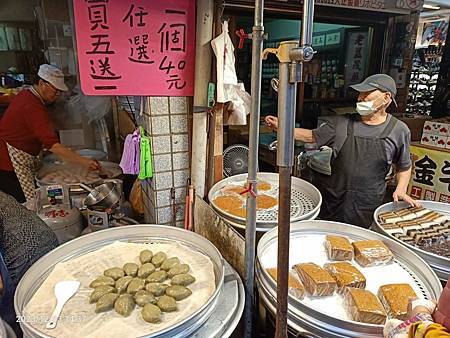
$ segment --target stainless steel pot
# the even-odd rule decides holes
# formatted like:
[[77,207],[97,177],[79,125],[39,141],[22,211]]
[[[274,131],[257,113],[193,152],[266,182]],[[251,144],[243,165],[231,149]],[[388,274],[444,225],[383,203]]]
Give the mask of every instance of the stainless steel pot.
[[118,206],[121,198],[120,192],[115,183],[111,182],[106,182],[92,189],[80,182],[80,186],[90,192],[88,196],[84,200],[84,204],[88,209],[92,210],[103,211],[107,209],[113,209]]

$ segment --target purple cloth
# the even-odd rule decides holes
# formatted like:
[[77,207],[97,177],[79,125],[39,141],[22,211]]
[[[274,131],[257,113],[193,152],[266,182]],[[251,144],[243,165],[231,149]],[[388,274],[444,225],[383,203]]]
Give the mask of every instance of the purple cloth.
[[128,134],[125,139],[123,152],[121,160],[119,165],[122,169],[124,174],[138,175],[140,170],[140,134],[138,129],[132,134]]

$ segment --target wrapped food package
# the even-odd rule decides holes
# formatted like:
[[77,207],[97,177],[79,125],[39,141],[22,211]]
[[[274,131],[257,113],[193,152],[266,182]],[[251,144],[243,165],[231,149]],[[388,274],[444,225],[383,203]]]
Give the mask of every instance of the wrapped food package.
[[395,318],[401,320],[407,320],[408,304],[410,298],[417,298],[417,295],[409,284],[388,284],[380,287],[378,291],[378,296],[382,303],[387,313],[390,318]]
[[393,261],[394,257],[390,250],[382,241],[378,240],[366,240],[362,241],[357,241],[352,243],[353,247],[354,247],[355,259],[362,267],[381,265],[387,264]]
[[333,263],[328,263],[324,265],[324,269],[330,273],[336,281],[339,291],[343,291],[344,288],[347,287],[359,288],[364,289],[366,285],[366,280],[363,274],[354,266],[348,262],[335,262]]
[[353,247],[348,239],[344,237],[340,236],[327,235],[324,243],[328,257],[331,260],[341,261],[352,260],[354,255]]
[[[294,296],[300,299],[303,299],[305,294],[305,290],[303,286],[299,280],[291,273],[289,273],[288,280],[288,285],[289,293],[290,293]],[[272,278],[276,282],[277,280],[277,268],[270,268],[266,270]]]
[[333,277],[325,270],[319,266],[313,263],[301,263],[293,266],[304,286],[309,295],[314,296],[329,296],[333,294],[337,286],[337,284]]
[[351,320],[369,324],[376,324],[380,325],[385,323],[386,318],[386,314],[384,309],[378,298],[371,292],[367,290],[349,287],[345,289],[344,296],[344,301],[347,313],[353,319]]

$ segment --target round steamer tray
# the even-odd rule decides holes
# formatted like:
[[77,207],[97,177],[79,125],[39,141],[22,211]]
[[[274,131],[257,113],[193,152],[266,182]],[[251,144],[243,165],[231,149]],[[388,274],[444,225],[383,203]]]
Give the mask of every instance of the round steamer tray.
[[[167,328],[142,337],[159,337],[163,338],[186,337],[202,329],[202,325],[211,317],[216,308],[221,307],[220,298],[228,297],[224,292],[225,263],[219,251],[207,240],[198,234],[174,227],[155,225],[129,225],[131,226],[112,228],[92,233],[75,239],[60,246],[38,260],[25,274],[20,281],[15,292],[14,305],[17,316],[21,317],[25,307],[53,269],[57,263],[79,257],[116,241],[124,241],[134,243],[149,243],[154,242],[163,243],[178,242],[209,257],[213,264],[214,268],[216,289],[208,301],[199,309],[186,318],[174,325]],[[242,312],[243,303],[242,282],[234,276],[230,278],[235,282],[240,290],[242,303],[235,304],[233,312],[231,304],[224,306],[230,310],[226,315],[233,323],[225,322],[229,325],[236,325]],[[20,325],[26,337],[50,337],[35,329],[29,322],[21,321]],[[237,321],[229,317],[234,313],[239,316]],[[214,330],[218,330],[218,324],[214,324]],[[223,322],[225,318],[220,318],[219,323]]]
[[[51,182],[46,181],[41,178],[50,173],[56,169],[59,169],[62,165],[50,164],[52,165],[47,165],[41,168],[36,175],[35,179],[38,187],[43,187],[51,185],[60,184],[66,184],[70,189],[70,193],[89,193],[85,189],[81,188],[78,183]],[[108,170],[112,175],[107,179],[112,179],[121,177],[123,173],[121,169],[117,163],[100,161],[99,162],[103,169],[104,168]],[[103,181],[103,179],[99,177],[96,181],[89,182],[88,185],[94,185]]]
[[[228,219],[225,219],[225,222],[236,228],[242,229],[244,230],[246,229],[246,225],[244,224],[236,223]],[[264,227],[266,226],[260,227],[259,228],[257,223],[256,231],[262,233],[268,232],[269,231],[273,229],[273,227]],[[315,220],[318,216],[320,212],[320,209],[318,209],[315,214],[310,217],[309,220]],[[219,212],[218,215],[223,217]],[[217,211],[215,208],[215,212],[217,213]]]
[[[399,242],[422,257],[432,268],[442,281],[446,282],[450,276],[450,258],[448,258],[428,252],[419,248],[399,240],[385,231],[382,227],[378,219],[379,213],[389,212],[410,206],[404,202],[395,203],[391,202],[383,205],[377,208],[374,213],[374,229],[386,236]],[[431,201],[420,200],[422,201],[418,201],[423,207],[433,211],[435,211],[445,215],[450,215],[450,204]]]
[[[392,264],[363,268],[355,262],[353,263],[365,276],[367,280],[366,288],[376,294],[379,286],[392,283],[409,283],[413,288],[418,296],[428,299],[438,299],[442,290],[441,283],[431,268],[417,255],[403,245],[380,234],[358,227],[342,223],[326,221],[302,221],[291,225],[290,247],[296,250],[290,250],[289,261],[289,266],[303,262],[314,262],[321,266],[328,261],[323,243],[326,235],[338,235],[348,237],[351,241],[362,240],[382,240],[394,254],[395,260]],[[343,337],[358,337],[373,338],[383,336],[383,325],[366,324],[349,320],[344,308],[341,297],[336,292],[333,296],[312,298],[307,296],[302,300],[289,295],[288,306],[288,325],[298,332],[305,330],[320,337],[334,338]],[[259,242],[257,249],[256,272],[256,281],[260,296],[264,304],[271,313],[276,314],[276,285],[265,269],[275,267],[277,263],[277,229],[275,228],[263,235]]]
[[[291,194],[291,222],[309,219],[316,217],[320,210],[322,199],[319,190],[310,183],[296,177],[292,177]],[[213,201],[215,197],[221,194],[221,189],[227,186],[234,185],[245,185],[247,178],[247,174],[240,174],[225,179],[215,184],[209,191],[208,198],[212,206],[218,214],[234,225],[239,224],[244,228],[246,222],[245,218],[233,215],[216,207]],[[266,231],[277,226],[278,210],[276,207],[270,209],[257,211],[257,228]],[[272,189],[263,193],[277,197],[278,195],[279,175],[276,173],[258,173],[257,178],[272,184]]]

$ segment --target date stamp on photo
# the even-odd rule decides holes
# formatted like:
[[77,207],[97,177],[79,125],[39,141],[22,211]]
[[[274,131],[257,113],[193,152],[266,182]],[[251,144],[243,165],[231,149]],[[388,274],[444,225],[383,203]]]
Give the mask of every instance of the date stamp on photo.
[[[41,324],[45,324],[50,321],[50,316],[46,315],[22,315],[16,317],[16,322],[19,323]],[[80,323],[85,322],[88,320],[87,315],[85,314],[74,314],[72,315],[63,315],[59,316],[58,322]]]

